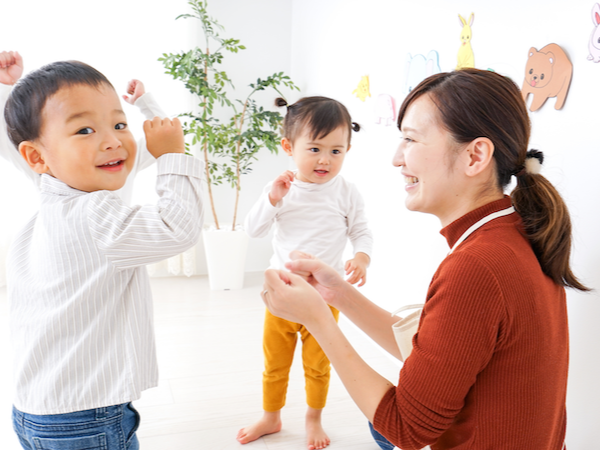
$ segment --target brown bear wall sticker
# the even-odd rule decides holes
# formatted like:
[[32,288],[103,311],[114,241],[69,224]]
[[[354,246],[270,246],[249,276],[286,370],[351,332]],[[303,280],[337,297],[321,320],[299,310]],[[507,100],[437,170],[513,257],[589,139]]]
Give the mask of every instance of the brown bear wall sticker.
[[553,43],[547,45],[538,51],[534,46],[529,50],[525,73],[525,78],[521,89],[523,97],[526,103],[529,94],[533,94],[533,99],[529,108],[531,112],[538,110],[545,102],[549,98],[556,97],[555,109],[558,110],[563,107],[569,88],[572,76],[573,67],[571,62],[564,51],[559,45]]

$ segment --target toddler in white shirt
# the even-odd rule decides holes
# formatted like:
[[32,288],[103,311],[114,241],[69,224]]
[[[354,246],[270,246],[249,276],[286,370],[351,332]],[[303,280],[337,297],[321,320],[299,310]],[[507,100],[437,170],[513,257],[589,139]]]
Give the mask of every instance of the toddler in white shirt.
[[[349,276],[348,282],[362,286],[366,281],[366,271],[372,251],[372,235],[367,226],[363,200],[355,186],[339,176],[345,156],[350,148],[351,130],[358,131],[360,127],[351,121],[348,111],[341,103],[327,97],[306,97],[288,106],[284,99],[277,99],[276,104],[288,108],[283,127],[282,149],[294,159],[297,172],[286,171],[266,186],[262,196],[246,217],[245,230],[252,237],[264,237],[275,226],[273,242],[274,254],[269,268],[283,269],[292,251],[297,250],[314,255]],[[307,450],[324,448],[331,443],[321,424],[321,414],[326,402],[330,375],[330,363],[317,342],[303,326],[274,316],[267,309],[264,323],[263,344],[265,359],[265,370],[263,374],[263,417],[256,423],[239,431],[236,439],[243,444],[253,441],[264,435],[281,431],[280,411],[285,402],[289,371],[292,363],[298,332],[301,337],[308,409],[306,415]],[[343,265],[342,258],[348,238],[354,247],[354,257]],[[340,312],[331,308],[336,320]]]
[[154,119],[144,123],[148,151],[157,159],[157,204],[129,207],[114,191],[123,187],[135,163],[137,150],[118,96],[110,83],[100,72],[81,62],[65,61],[50,64],[30,73],[16,84],[6,104],[5,115],[9,137],[31,169],[41,175],[40,184],[41,199],[40,210],[16,237],[9,253],[7,280],[16,387],[13,415],[14,428],[24,448],[101,448],[111,450],[136,450],[139,445],[135,434],[140,419],[131,402],[139,398],[142,390],[155,386],[158,380],[150,287],[146,265],[183,252],[197,243],[202,223],[201,182],[203,162],[185,154],[183,133],[178,119]]

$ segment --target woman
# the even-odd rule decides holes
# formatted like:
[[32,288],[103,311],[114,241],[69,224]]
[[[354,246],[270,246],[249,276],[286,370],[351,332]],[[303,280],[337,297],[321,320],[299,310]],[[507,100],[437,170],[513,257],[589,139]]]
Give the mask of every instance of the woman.
[[[538,172],[543,159],[541,152],[527,150],[531,125],[518,87],[509,79],[489,71],[467,69],[428,77],[408,95],[399,111],[398,124],[403,136],[393,161],[406,179],[406,208],[438,216],[451,251],[433,276],[411,353],[404,364],[396,387],[370,368],[351,347],[330,315],[326,302],[338,309],[391,353],[400,356],[390,326],[398,320],[363,296],[322,262],[303,255],[286,267],[292,272],[266,271],[263,297],[271,313],[305,325],[324,350],[359,408],[386,439],[404,450],[420,449],[429,444],[433,450],[451,449],[534,449],[562,450],[564,443],[566,420],[565,409],[568,363],[568,336],[565,286],[587,291],[570,270],[571,225],[566,206],[553,186]],[[509,198],[502,193],[514,175],[518,184]]]

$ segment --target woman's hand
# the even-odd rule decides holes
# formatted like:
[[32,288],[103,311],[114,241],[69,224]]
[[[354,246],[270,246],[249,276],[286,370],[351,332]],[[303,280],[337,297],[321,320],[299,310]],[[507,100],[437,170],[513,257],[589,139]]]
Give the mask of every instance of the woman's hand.
[[[317,291],[301,276],[281,270],[266,270],[262,298],[270,312],[279,317],[304,325],[317,341],[331,362],[352,398],[371,423],[381,399],[393,385],[369,366],[352,347],[341,331],[329,308]],[[337,291],[335,284],[339,281],[353,289],[338,273],[317,259],[313,258],[290,262],[310,272],[315,282],[321,289]]]
[[285,265],[290,271],[302,277],[316,289],[325,302],[341,311],[349,319],[380,345],[397,358],[401,357],[391,327],[399,318],[392,317],[390,313],[369,300],[350,284],[335,270],[313,256],[299,251],[293,251],[290,256],[292,260]]
[[348,289],[352,288],[342,277],[338,272],[323,262],[312,255],[299,251],[293,251],[290,255],[292,261],[285,264],[285,267],[293,273],[301,276],[311,285],[316,289],[326,303],[340,310],[341,308],[344,296]]
[[300,276],[281,270],[271,270],[265,271],[265,280],[262,298],[270,312],[274,315],[290,321],[302,324],[310,330],[317,326],[319,321],[330,319],[334,320],[329,308],[315,288]]

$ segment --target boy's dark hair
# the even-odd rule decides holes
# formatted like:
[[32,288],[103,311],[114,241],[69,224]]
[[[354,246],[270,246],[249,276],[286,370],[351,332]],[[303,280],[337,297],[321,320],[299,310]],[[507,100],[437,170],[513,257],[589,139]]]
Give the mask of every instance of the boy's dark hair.
[[47,100],[64,86],[85,85],[96,87],[105,84],[112,87],[112,85],[104,75],[89,65],[78,61],[60,61],[46,65],[39,69],[32,72],[18,82],[13,89],[5,106],[4,115],[10,140],[18,147],[22,141],[33,141],[39,138],[42,124],[42,112]]
[[351,131],[360,131],[360,126],[356,123],[351,121],[350,114],[344,105],[333,99],[321,96],[303,97],[292,105],[288,105],[286,100],[282,98],[278,98],[274,101],[276,106],[287,106],[287,112],[283,124],[283,136],[292,142],[297,138],[302,128],[306,126],[310,129],[310,138],[314,140],[322,138],[341,126],[348,127],[348,140],[350,143],[351,135]]

